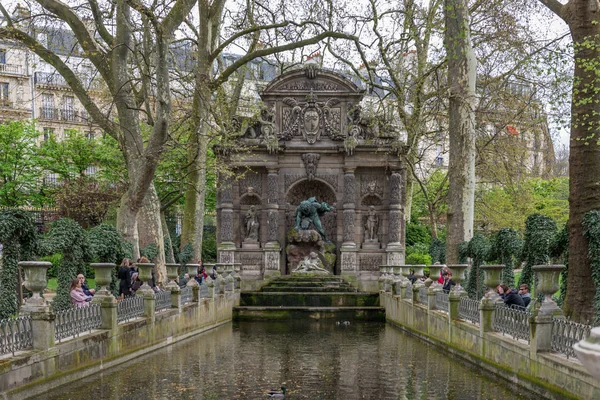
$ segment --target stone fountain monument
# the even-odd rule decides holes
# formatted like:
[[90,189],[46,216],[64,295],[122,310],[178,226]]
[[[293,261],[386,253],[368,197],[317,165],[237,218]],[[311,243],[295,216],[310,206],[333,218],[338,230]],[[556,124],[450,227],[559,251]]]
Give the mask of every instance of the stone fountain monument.
[[[343,75],[318,68],[315,64],[307,64],[302,68],[289,71],[270,82],[260,94],[263,102],[261,112],[253,119],[236,118],[241,134],[235,146],[215,148],[221,164],[231,166],[231,173],[219,175],[217,202],[217,234],[219,263],[241,263],[242,284],[247,288],[260,286],[264,280],[272,276],[289,274],[302,264],[310,267],[315,260],[311,253],[318,258],[317,266],[337,275],[343,275],[365,290],[376,290],[380,265],[404,265],[405,230],[404,215],[406,170],[402,160],[406,147],[399,141],[397,132],[380,117],[365,115],[360,104],[365,94],[363,90]],[[302,211],[298,212],[308,200],[312,206],[327,204],[336,211],[318,213],[318,224]]]

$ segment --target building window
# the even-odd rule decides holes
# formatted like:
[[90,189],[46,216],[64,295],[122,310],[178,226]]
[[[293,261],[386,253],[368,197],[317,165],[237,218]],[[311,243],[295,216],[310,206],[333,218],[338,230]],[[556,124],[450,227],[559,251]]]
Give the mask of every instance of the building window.
[[6,50],[2,49],[0,49],[0,64],[6,64]]
[[0,106],[8,107],[12,104],[10,104],[9,95],[9,83],[4,83],[0,82]]
[[64,96],[63,101],[63,117],[62,119],[66,121],[74,121],[75,119],[74,101],[74,97],[72,96]]
[[50,128],[46,127],[44,128],[43,129],[43,141],[46,142],[54,135],[54,128]]
[[87,131],[85,135],[88,140],[94,140],[95,138],[95,132],[93,131]]
[[54,99],[54,95],[50,94],[42,94],[42,104],[41,113],[40,117],[46,119],[55,119]]
[[92,177],[97,173],[98,169],[96,166],[89,166],[85,171],[85,175]]

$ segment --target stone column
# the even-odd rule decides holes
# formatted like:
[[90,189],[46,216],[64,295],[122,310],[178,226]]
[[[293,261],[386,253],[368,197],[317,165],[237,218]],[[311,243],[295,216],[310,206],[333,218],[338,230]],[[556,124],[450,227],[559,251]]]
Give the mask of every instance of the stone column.
[[219,219],[218,224],[219,238],[218,252],[219,262],[226,263],[233,263],[234,261],[235,245],[233,241],[234,236],[233,217],[233,204],[232,181],[230,177],[220,177],[218,187],[218,202],[217,207],[219,211]]
[[481,301],[479,306],[480,314],[480,333],[493,331],[493,321],[495,309],[497,304],[502,304],[503,302],[499,295],[495,291],[496,287],[501,283],[501,275],[504,265],[484,265],[480,267],[484,274],[484,284],[488,290],[484,297]]
[[264,257],[263,261],[264,267],[264,277],[267,278],[281,275],[281,245],[279,241],[279,220],[280,216],[279,209],[279,176],[278,169],[268,169],[267,182],[267,203],[265,209],[267,216],[267,243],[263,246],[264,250]]
[[101,312],[102,324],[101,329],[107,329],[115,333],[117,328],[117,307],[116,300],[108,288],[112,280],[112,272],[117,266],[113,263],[93,263],[89,265],[94,269],[96,278],[96,284],[99,288],[93,297],[92,303],[101,305]]
[[32,297],[26,300],[20,311],[20,315],[30,315],[31,319],[33,349],[38,350],[47,350],[55,346],[55,328],[54,324],[55,316],[50,306],[44,298],[40,295],[47,286],[46,274],[48,269],[53,265],[49,262],[31,261],[23,261],[18,264],[25,273],[25,279],[24,283],[25,287],[33,293]]
[[341,261],[341,275],[356,275],[359,271],[359,267],[357,251],[357,246],[355,240],[355,211],[356,185],[355,168],[344,168],[343,207],[343,242],[340,249]]
[[139,271],[140,278],[143,282],[142,286],[138,290],[136,294],[143,296],[144,300],[144,309],[145,307],[144,317],[150,320],[151,323],[154,323],[155,319],[155,294],[152,288],[147,283],[151,278],[151,273],[155,265],[151,263],[136,263]]
[[398,171],[394,171],[389,178],[389,195],[390,205],[388,225],[388,243],[386,248],[388,265],[400,265],[404,264],[405,255],[404,236],[404,228],[405,224],[404,217],[404,200],[405,180],[406,170],[403,169]]

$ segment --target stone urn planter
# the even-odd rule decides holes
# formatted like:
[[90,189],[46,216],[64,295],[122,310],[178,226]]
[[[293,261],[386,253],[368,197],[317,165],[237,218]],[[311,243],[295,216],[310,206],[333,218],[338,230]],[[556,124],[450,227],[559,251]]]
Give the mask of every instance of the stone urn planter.
[[139,277],[143,282],[142,286],[138,290],[139,292],[144,293],[153,293],[152,289],[148,283],[152,278],[152,272],[154,268],[155,264],[151,263],[136,263],[139,273]]
[[464,280],[464,276],[465,272],[469,266],[468,264],[458,264],[454,265],[447,265],[450,270],[452,274],[452,279],[456,284],[453,288],[453,290],[458,291],[462,291],[463,289],[461,285]]
[[198,272],[198,268],[201,266],[198,264],[186,264],[186,266],[187,272],[190,277],[190,278],[186,286],[192,287],[195,286],[199,286],[197,281],[194,278],[197,276]]
[[536,295],[541,293],[544,297],[544,300],[540,308],[540,313],[545,314],[561,313],[560,309],[551,297],[559,290],[559,278],[561,271],[565,269],[565,265],[537,265],[532,267],[532,270],[537,274],[536,291]]
[[402,265],[402,276],[404,277],[404,281],[408,281],[408,277],[410,274],[410,270],[414,267],[411,265]]
[[573,346],[578,358],[593,377],[600,381],[600,327],[596,327],[592,329],[589,337],[577,343]]
[[20,261],[18,264],[25,273],[25,279],[24,286],[33,293],[32,297],[26,300],[25,305],[28,306],[44,306],[47,304],[44,298],[40,294],[43,292],[47,285],[47,270],[53,265],[49,262],[39,261]]
[[496,289],[501,283],[501,278],[504,265],[483,265],[479,267],[484,273],[484,284],[487,289],[485,296],[486,299],[498,302],[503,301],[497,293]]
[[166,288],[178,288],[179,286],[177,283],[178,273],[178,269],[179,271],[180,264],[174,263],[168,263],[166,264],[167,276],[169,280],[169,281],[166,286]]
[[113,271],[115,270],[117,264],[111,263],[91,263],[90,267],[94,269],[95,273],[95,278],[98,289],[95,294],[95,296],[109,297],[113,297],[113,294],[109,291],[108,287],[112,280]]
[[440,272],[444,265],[439,264],[429,265],[430,274],[428,278],[424,282],[426,287],[436,288],[440,285],[437,281],[440,275]]

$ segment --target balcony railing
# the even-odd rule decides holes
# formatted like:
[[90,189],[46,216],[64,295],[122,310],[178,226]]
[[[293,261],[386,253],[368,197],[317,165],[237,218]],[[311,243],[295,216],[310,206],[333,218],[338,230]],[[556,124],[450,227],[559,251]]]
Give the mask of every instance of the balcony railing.
[[20,75],[22,74],[21,65],[15,64],[10,64],[0,63],[0,73],[7,74],[11,74]]
[[[59,73],[55,72],[47,73],[49,72],[35,72],[34,77],[34,83],[38,85],[64,86],[68,87],[69,85],[63,77]],[[100,86],[99,81],[95,79],[91,80],[86,78],[80,78],[84,87],[90,87],[88,88],[98,89]]]
[[39,114],[38,118],[41,120],[62,121],[70,122],[83,123],[89,123],[89,117],[87,112],[81,112],[76,110],[41,107],[39,110]]

